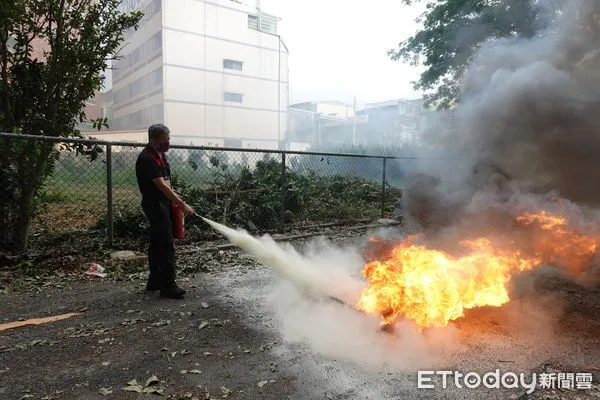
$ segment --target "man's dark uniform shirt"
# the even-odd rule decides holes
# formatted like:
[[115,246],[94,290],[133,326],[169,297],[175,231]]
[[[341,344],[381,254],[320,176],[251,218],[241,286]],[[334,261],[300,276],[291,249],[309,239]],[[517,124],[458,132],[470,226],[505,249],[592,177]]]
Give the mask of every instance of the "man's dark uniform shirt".
[[139,155],[136,164],[136,175],[140,191],[142,195],[142,203],[148,204],[154,201],[159,201],[163,203],[170,203],[170,200],[163,194],[152,180],[161,177],[169,184],[171,176],[169,163],[163,153],[162,157],[148,144]]

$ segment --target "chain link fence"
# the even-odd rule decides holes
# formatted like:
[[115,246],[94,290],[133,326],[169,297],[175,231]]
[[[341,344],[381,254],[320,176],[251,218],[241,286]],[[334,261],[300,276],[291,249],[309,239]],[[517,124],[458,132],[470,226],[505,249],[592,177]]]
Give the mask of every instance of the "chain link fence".
[[[171,168],[174,188],[199,214],[219,222],[257,232],[284,232],[294,227],[342,221],[374,219],[392,215],[400,199],[407,173],[414,168],[416,159],[377,156],[239,149],[173,145],[167,155]],[[51,148],[50,159],[56,159],[54,166],[42,181],[41,189],[33,201],[33,217],[28,228],[28,240],[50,235],[55,237],[74,232],[94,233],[104,238],[110,247],[115,241],[146,237],[147,222],[140,205],[141,199],[135,175],[135,161],[144,145],[139,143],[111,142],[82,139],[64,139],[7,134],[0,134],[0,141],[7,148],[16,149],[13,156],[0,161],[2,180],[20,179],[24,176],[19,169],[19,152],[29,144],[45,144],[45,148]],[[201,239],[207,229],[198,218],[187,218],[188,240]],[[0,201],[6,205],[18,199],[6,184],[0,195]],[[17,236],[4,233],[1,244],[4,250],[11,249]],[[6,212],[24,212],[4,207]],[[19,191],[29,183],[22,181],[22,186]],[[7,218],[7,223],[19,220]],[[7,233],[15,226],[7,226]]]

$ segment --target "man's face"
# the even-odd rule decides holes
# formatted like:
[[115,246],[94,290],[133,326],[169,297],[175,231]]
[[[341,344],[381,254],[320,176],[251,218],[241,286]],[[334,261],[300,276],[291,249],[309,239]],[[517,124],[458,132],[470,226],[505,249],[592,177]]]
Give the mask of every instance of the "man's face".
[[170,139],[170,135],[168,134],[163,134],[158,138],[150,140],[152,144],[157,151],[161,152],[165,152],[169,150]]

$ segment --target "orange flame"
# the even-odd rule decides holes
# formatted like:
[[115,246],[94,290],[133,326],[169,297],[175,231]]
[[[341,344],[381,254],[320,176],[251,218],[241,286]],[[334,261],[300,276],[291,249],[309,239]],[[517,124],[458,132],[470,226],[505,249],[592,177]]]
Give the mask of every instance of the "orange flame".
[[515,220],[521,229],[532,230],[534,238],[524,237],[526,243],[517,243],[513,240],[507,241],[510,245],[494,246],[490,239],[484,237],[458,243],[464,255],[454,256],[444,251],[432,249],[413,243],[418,238],[413,236],[391,249],[385,259],[368,263],[361,273],[369,279],[369,285],[362,293],[356,307],[364,312],[382,316],[382,325],[389,325],[401,317],[413,320],[419,328],[447,326],[448,322],[464,316],[464,310],[485,306],[500,306],[510,301],[507,288],[512,276],[520,272],[531,270],[543,264],[552,263],[566,267],[575,272],[581,271],[596,251],[598,243],[597,239],[570,231],[564,218],[541,212],[536,214],[524,213]]
[[552,215],[544,211],[534,214],[527,212],[515,219],[524,226],[533,227],[537,226],[540,229],[532,235],[531,242],[532,253],[546,263],[556,264],[576,274],[581,273],[589,261],[594,255],[598,246],[598,242],[597,238],[577,233],[569,229],[566,219]]

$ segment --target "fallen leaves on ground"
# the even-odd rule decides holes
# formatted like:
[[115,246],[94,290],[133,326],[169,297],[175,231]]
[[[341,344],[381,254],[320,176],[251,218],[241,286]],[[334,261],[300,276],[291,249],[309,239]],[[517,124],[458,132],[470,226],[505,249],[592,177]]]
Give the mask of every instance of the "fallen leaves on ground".
[[138,385],[130,385],[132,386],[127,386],[122,389],[125,391],[129,391],[133,392],[142,393],[143,389],[142,386]]
[[221,320],[217,318],[214,318],[207,321],[206,320],[201,322],[199,326],[199,330],[200,330],[207,327],[211,328],[216,327],[222,327],[226,325],[231,323],[231,320],[227,319],[223,320]]
[[146,382],[146,387],[160,383],[160,381],[156,375],[153,375],[153,376],[147,379]]
[[276,381],[274,380],[263,380],[259,382],[258,382],[257,386],[260,388],[261,388],[265,385],[269,383],[276,383]]
[[224,386],[221,386],[221,390],[223,394],[222,398],[226,398],[233,392],[230,389]]
[[47,339],[36,339],[23,344],[18,344],[11,348],[7,347],[0,348],[0,353],[5,352],[13,351],[18,349],[21,350],[26,350],[38,346],[45,346],[43,345],[52,346],[60,342],[56,341]]
[[110,394],[113,394],[112,387],[107,387],[109,388],[103,387],[102,386],[99,390],[99,393],[104,396],[106,396]]
[[161,388],[159,385],[161,381],[155,374],[146,380],[145,386],[139,385],[136,379],[130,380],[132,381],[127,382],[127,386],[122,389],[125,391],[140,393],[151,393],[160,395],[164,395],[164,388]]
[[181,374],[201,374],[202,372],[203,371],[196,369],[192,369],[194,370],[180,370]]

